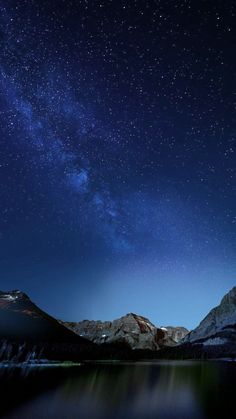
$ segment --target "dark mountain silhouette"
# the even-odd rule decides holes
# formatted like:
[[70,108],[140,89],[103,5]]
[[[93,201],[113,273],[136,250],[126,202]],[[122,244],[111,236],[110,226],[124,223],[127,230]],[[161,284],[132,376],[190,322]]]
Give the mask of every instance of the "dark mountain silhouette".
[[34,304],[26,294],[17,290],[6,292],[0,291],[0,334],[1,338],[12,339],[17,340],[57,342],[74,342],[83,344],[87,344],[87,341],[66,328],[55,319],[46,313]]

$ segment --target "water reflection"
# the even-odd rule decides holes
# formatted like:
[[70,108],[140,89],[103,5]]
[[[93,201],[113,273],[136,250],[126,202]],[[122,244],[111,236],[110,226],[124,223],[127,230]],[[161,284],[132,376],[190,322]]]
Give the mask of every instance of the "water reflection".
[[0,383],[0,389],[2,397],[2,417],[9,419],[41,419],[45,418],[70,419],[92,419],[146,419],[150,418],[167,419],[204,419],[221,417],[230,417],[230,410],[233,406],[236,380],[236,363],[212,362],[184,362],[176,362],[86,365],[78,367],[64,368],[31,368],[25,376],[20,369],[12,371],[10,377],[8,372],[2,372]]

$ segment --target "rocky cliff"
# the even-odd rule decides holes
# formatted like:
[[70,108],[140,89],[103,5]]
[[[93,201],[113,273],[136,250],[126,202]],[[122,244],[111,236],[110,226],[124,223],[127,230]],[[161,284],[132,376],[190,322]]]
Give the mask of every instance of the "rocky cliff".
[[184,342],[187,343],[201,343],[206,346],[214,345],[218,346],[219,345],[236,344],[236,287],[235,287],[227,293],[223,298],[218,306],[212,309],[208,314],[201,322],[197,328],[192,331],[185,337]]
[[170,339],[177,344],[178,343],[189,333],[189,330],[184,327],[179,327],[167,326],[165,327],[161,327],[162,330],[165,331]]
[[173,346],[188,333],[188,330],[184,328],[165,327],[159,328],[154,325],[150,320],[142,316],[133,313],[129,313],[126,315],[113,321],[107,321],[103,322],[99,321],[93,321],[85,320],[81,322],[67,322],[63,324],[81,336],[98,344],[108,343],[111,344],[123,344],[132,349],[141,349],[158,350],[164,346]]

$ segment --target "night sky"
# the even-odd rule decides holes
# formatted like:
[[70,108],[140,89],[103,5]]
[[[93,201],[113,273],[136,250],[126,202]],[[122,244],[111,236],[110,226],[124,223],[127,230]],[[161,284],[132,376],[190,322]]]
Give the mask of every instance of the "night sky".
[[1,0],[0,8],[0,290],[21,289],[28,293],[35,302],[54,316],[67,320],[96,319],[113,319],[132,311],[145,316],[158,325],[181,325],[193,328],[236,282],[236,208],[235,69],[235,1],[108,0],[104,1],[83,0]]

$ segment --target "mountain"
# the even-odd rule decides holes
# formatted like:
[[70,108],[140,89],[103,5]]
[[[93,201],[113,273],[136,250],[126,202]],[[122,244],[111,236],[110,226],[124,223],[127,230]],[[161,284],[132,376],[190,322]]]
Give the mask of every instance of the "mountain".
[[196,344],[201,343],[205,346],[235,345],[236,349],[236,286],[224,296],[219,305],[211,310],[208,314],[201,322],[197,328],[192,331],[185,337],[184,342],[189,343]]
[[133,313],[129,313],[126,315],[113,321],[94,321],[86,320],[79,322],[68,322],[62,323],[67,327],[79,335],[98,344],[122,344],[132,349],[139,350],[150,350],[155,351],[164,346],[173,346],[188,333],[187,329],[179,327],[179,328],[170,327],[164,328],[158,328],[145,317]]
[[185,337],[189,332],[189,330],[184,327],[179,327],[168,326],[164,327],[161,327],[162,330],[167,332],[168,337],[174,342],[177,344],[178,343],[184,339]]
[[164,359],[196,359],[225,358],[236,359],[236,287],[235,287],[225,295],[218,306],[212,309],[200,323],[198,327],[185,336],[183,340],[176,346],[171,348],[165,348],[158,352],[158,357]]
[[74,342],[84,344],[88,342],[84,339],[79,337],[74,333],[66,328],[55,319],[43,311],[32,302],[26,294],[18,290],[6,292],[0,291],[0,337],[13,340],[21,340],[47,342]]

